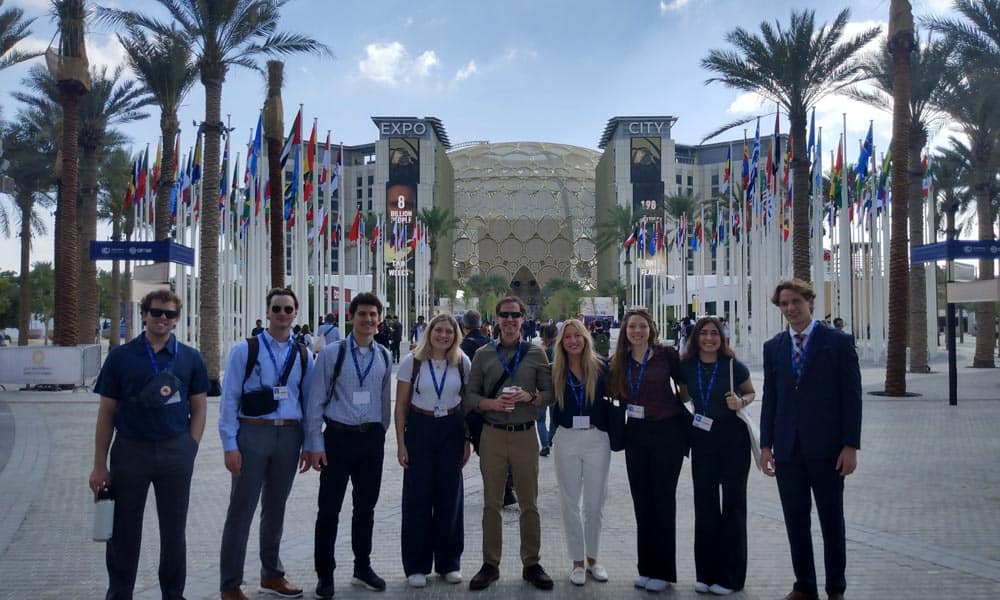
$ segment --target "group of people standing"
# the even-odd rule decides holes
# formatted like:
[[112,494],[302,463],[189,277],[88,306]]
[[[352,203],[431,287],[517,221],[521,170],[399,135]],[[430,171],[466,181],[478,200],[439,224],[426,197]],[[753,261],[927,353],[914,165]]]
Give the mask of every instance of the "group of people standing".
[[[351,543],[354,556],[351,583],[373,590],[386,589],[371,563],[374,510],[380,492],[386,434],[394,415],[398,463],[403,469],[401,548],[403,569],[410,587],[423,588],[434,573],[452,585],[463,581],[460,565],[464,547],[463,468],[476,451],[483,483],[482,566],[469,581],[469,590],[484,590],[500,578],[505,487],[510,478],[518,498],[522,578],[541,590],[555,585],[541,564],[541,526],[538,508],[539,442],[533,429],[540,409],[551,405],[558,438],[553,454],[569,557],[568,578],[576,586],[610,577],[600,560],[602,523],[612,451],[623,448],[636,521],[638,587],[656,593],[676,583],[676,489],[685,456],[690,456],[694,491],[696,592],[725,595],[744,588],[747,572],[747,483],[751,459],[751,436],[739,412],[756,398],[748,368],[733,355],[720,320],[707,316],[694,323],[684,352],[659,344],[657,325],[645,310],[628,311],[611,361],[599,356],[584,322],[568,318],[550,346],[551,361],[540,346],[520,339],[526,311],[519,297],[505,297],[496,304],[499,339],[483,336],[476,311],[467,311],[460,326],[450,314],[433,316],[396,373],[396,404],[391,406],[392,355],[374,339],[382,316],[382,302],[372,294],[357,294],[350,306],[351,333],[313,356],[290,335],[299,304],[291,289],[272,289],[267,296],[269,327],[235,346],[228,359],[218,424],[231,488],[220,554],[220,590],[223,600],[246,599],[241,588],[248,534],[260,503],[260,590],[283,597],[301,597],[302,589],[287,581],[279,553],[285,505],[296,472],[320,471],[314,554],[318,599],[334,596],[335,544],[347,483],[352,485]],[[108,598],[132,598],[146,492],[151,482],[157,495],[162,544],[160,578],[164,598],[181,598],[184,584],[184,527],[193,461],[204,425],[207,378],[200,356],[171,335],[181,304],[171,292],[154,292],[141,303],[146,332],[110,354],[96,385],[101,397],[91,489],[111,486],[118,500],[114,533],[107,546]],[[841,600],[846,586],[842,482],[856,468],[860,436],[860,376],[851,338],[811,319],[812,291],[807,283],[792,280],[780,283],[772,299],[790,326],[765,344],[760,467],[766,475],[777,476],[796,580],[787,600],[818,599],[810,531],[811,495],[815,496],[823,534],[827,596]]]

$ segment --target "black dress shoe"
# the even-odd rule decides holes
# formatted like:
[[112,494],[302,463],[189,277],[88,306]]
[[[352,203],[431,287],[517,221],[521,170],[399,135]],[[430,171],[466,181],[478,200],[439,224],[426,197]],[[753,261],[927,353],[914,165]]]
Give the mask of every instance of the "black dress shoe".
[[553,581],[546,573],[539,563],[523,568],[523,579],[529,582],[537,588],[543,590],[553,590]]
[[499,568],[484,562],[481,568],[469,582],[469,589],[473,591],[479,591],[487,588],[492,583],[499,579]]
[[384,591],[386,588],[386,582],[376,574],[370,566],[366,568],[356,568],[351,581],[352,585],[361,586],[373,591]]
[[323,599],[328,599],[334,597],[334,581],[332,577],[328,578],[320,578],[315,591],[316,598]]

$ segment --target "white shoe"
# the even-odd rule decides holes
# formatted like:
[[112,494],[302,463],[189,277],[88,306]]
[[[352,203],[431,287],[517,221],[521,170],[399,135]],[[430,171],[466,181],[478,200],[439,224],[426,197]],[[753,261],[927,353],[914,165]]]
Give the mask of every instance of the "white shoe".
[[457,584],[463,582],[463,577],[461,572],[456,570],[457,571],[451,571],[447,573],[443,576],[446,582],[453,584]]
[[650,580],[648,577],[642,576],[641,575],[635,578],[634,587],[642,589],[646,588],[646,587]]
[[694,588],[697,593],[709,593],[711,589],[709,585],[699,581],[695,581]]
[[427,580],[426,575],[420,573],[416,573],[407,577],[407,581],[410,587],[419,588],[424,588],[427,584]]
[[712,594],[719,595],[726,595],[733,594],[734,590],[722,586],[718,584],[714,584],[710,586],[709,590]]
[[647,583],[645,587],[646,591],[657,593],[666,590],[670,585],[670,583],[664,580],[650,578]]
[[586,570],[582,567],[574,567],[571,573],[569,578],[570,582],[577,586],[581,586],[585,585],[586,581]]
[[587,569],[593,579],[599,582],[607,582],[609,577],[605,567],[598,563],[588,566]]

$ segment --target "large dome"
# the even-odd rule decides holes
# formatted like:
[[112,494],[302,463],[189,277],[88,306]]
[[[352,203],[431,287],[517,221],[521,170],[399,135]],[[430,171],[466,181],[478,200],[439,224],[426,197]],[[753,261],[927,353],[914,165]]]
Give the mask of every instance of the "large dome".
[[593,227],[595,219],[595,171],[601,155],[596,151],[569,145],[541,142],[509,142],[468,146],[448,153],[454,172],[455,212],[461,223],[455,237],[454,257],[457,264],[457,276],[462,280],[473,274],[498,275],[512,282],[512,288],[529,303],[542,301],[532,297],[536,290],[552,278],[574,279],[587,283],[596,283],[595,252]]

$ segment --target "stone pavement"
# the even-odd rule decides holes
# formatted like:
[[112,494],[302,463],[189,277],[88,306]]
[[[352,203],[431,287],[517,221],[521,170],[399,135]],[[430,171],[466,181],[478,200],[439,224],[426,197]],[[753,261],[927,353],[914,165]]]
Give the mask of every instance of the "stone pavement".
[[[973,340],[960,347],[959,407],[948,407],[944,353],[938,353],[930,375],[908,375],[908,388],[921,396],[895,399],[865,395],[863,435],[859,469],[847,481],[848,598],[963,599],[1000,597],[1000,440],[1000,372],[969,369]],[[103,545],[91,541],[91,496],[86,484],[92,461],[96,395],[84,392],[0,392],[0,586],[0,598],[101,598],[106,582]],[[519,578],[517,511],[505,511],[505,551],[500,582],[478,597],[572,598],[644,598],[650,595],[631,586],[635,573],[634,521],[622,453],[614,453],[600,559],[607,567],[612,580],[576,588],[567,581],[569,566],[551,457],[541,459],[539,506],[543,525],[542,563],[557,582],[554,592],[538,592]],[[188,526],[188,599],[217,598],[219,541],[230,489],[216,428],[218,401],[209,401],[209,421],[196,464]],[[343,568],[337,571],[337,598],[407,598],[474,597],[465,584],[455,587],[435,578],[421,591],[407,588],[399,557],[401,470],[395,462],[395,439],[388,434],[382,493],[376,512],[374,569],[388,581],[388,590],[382,595],[349,587],[350,528],[342,526],[336,554]],[[749,485],[750,564],[746,590],[731,597],[751,600],[781,598],[790,590],[792,575],[775,482],[752,470]],[[316,582],[312,567],[312,535],[319,477],[311,473],[298,477],[289,501],[282,553],[289,578],[311,591]],[[685,464],[678,491],[678,584],[662,597],[684,599],[699,597],[693,591],[693,510],[689,466]],[[465,470],[466,546],[462,567],[467,579],[480,567],[482,488],[475,456]],[[160,598],[156,579],[158,543],[153,494],[149,495],[136,597]],[[257,593],[256,525],[250,536],[245,589],[251,598],[266,597]],[[884,367],[863,367],[865,392],[882,389]],[[822,555],[818,525],[814,525],[817,557]],[[349,497],[340,522],[349,523]],[[755,387],[760,390],[759,372],[754,374]]]

